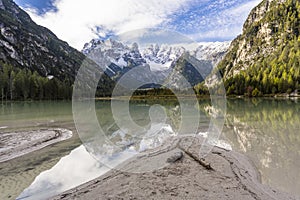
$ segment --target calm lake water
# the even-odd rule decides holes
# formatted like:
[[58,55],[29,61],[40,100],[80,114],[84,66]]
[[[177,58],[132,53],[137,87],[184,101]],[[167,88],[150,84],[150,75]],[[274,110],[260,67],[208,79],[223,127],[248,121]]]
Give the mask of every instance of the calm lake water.
[[[93,158],[85,149],[77,135],[72,116],[72,102],[14,102],[0,104],[0,134],[11,131],[19,131],[58,127],[71,129],[75,134],[72,139],[55,144],[38,151],[4,163],[0,163],[0,199],[44,199],[95,178],[109,170]],[[248,155],[261,173],[263,183],[300,197],[300,172],[300,104],[297,100],[243,99],[229,99],[227,103],[227,113],[224,128],[220,139],[221,144]],[[163,125],[163,129],[156,141],[127,137],[126,133],[119,131],[112,116],[109,101],[97,101],[95,105],[99,123],[109,139],[115,145],[121,144],[126,147],[118,155],[126,156],[136,149],[141,149],[158,145],[161,140],[170,135],[176,134],[180,120],[180,107],[176,101],[139,101],[130,103],[130,114],[134,121],[141,126],[145,126],[150,123],[149,108],[156,103],[164,106],[167,118]],[[205,134],[211,117],[205,112],[211,103],[207,100],[201,100],[199,107],[187,102],[188,109],[196,110],[200,113],[199,133]],[[189,116],[192,122],[193,115]]]

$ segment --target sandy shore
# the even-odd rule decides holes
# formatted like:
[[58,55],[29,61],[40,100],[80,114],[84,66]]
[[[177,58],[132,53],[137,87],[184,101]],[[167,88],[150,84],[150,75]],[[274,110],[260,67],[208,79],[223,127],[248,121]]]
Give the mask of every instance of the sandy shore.
[[72,137],[72,131],[66,129],[56,128],[54,129],[44,129],[32,131],[17,132],[1,133],[0,136],[0,162],[4,162],[24,155],[43,148],[52,144],[68,139]]
[[[211,153],[203,160],[199,158],[199,151],[202,140],[201,138],[184,137],[186,138],[175,138],[159,148],[154,153],[146,152],[137,156],[117,168],[123,170],[113,170],[94,180],[56,196],[52,199],[90,199],[88,200],[98,199],[178,199],[231,200],[267,200],[271,199],[278,200],[295,200],[296,198],[261,184],[259,174],[252,162],[246,157],[234,151],[229,151],[215,147]],[[167,165],[161,169],[151,170],[156,163],[164,161]],[[139,171],[150,171],[141,173],[132,173]]]

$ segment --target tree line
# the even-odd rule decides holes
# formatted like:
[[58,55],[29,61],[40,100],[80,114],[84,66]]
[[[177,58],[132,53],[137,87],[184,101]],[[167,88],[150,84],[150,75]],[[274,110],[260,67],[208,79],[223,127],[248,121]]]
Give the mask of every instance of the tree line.
[[287,42],[279,48],[279,50],[272,56],[267,58],[263,58],[250,67],[246,70],[242,71],[238,74],[224,81],[225,87],[227,90],[227,94],[243,95],[252,96],[258,96],[266,94],[290,93],[296,90],[300,90],[300,36],[291,42]]
[[[258,96],[268,94],[289,93],[300,89],[300,27],[300,1],[288,0],[286,2],[272,7],[272,8],[257,26],[254,25],[250,27],[255,31],[246,31],[250,34],[248,38],[252,38],[252,49],[258,52],[253,65],[224,81],[227,90],[227,94],[254,96]],[[261,46],[265,45],[263,38],[255,37],[257,30],[261,28],[259,24],[268,24],[272,32],[272,36],[266,48],[275,50],[269,55],[265,55],[261,50]]]
[[61,80],[54,77],[44,77],[40,75],[35,71],[33,72],[27,69],[22,69],[16,68],[8,64],[0,63],[0,97],[2,101],[5,100],[56,100],[71,99],[72,95],[72,83],[69,79]]

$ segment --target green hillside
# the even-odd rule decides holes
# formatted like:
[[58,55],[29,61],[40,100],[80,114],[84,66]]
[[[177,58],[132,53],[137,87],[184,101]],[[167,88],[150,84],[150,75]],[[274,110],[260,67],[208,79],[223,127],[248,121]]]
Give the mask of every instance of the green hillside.
[[300,30],[300,3],[296,0],[265,0],[253,9],[244,25],[242,35],[238,36],[232,43],[228,53],[223,61],[219,63],[218,67],[223,77],[227,91],[227,94],[255,96],[269,94],[290,93],[300,88],[300,38],[299,34]]

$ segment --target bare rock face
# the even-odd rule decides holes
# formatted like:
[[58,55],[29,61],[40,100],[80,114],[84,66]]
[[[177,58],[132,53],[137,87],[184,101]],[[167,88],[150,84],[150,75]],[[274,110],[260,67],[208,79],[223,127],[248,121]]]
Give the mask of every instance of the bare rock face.
[[281,19],[271,18],[272,14],[278,12],[278,10],[284,3],[287,7],[288,1],[286,0],[263,0],[259,5],[252,10],[243,26],[243,33],[239,36],[232,42],[230,46],[227,54],[223,60],[220,63],[218,67],[221,69],[225,79],[229,79],[244,70],[246,70],[261,59],[261,57],[265,57],[272,56],[276,52],[278,48],[283,42],[283,37],[284,33],[290,33],[288,29],[285,30],[279,33],[277,28],[281,26],[281,23],[286,23]]
[[214,148],[205,158],[199,158],[199,150],[202,143],[202,138],[187,137],[185,138],[176,138],[168,143],[158,148],[155,153],[149,153],[145,152],[147,156],[138,156],[123,165],[117,169],[123,170],[126,169],[148,168],[148,166],[154,166],[158,162],[170,157],[169,165],[159,169],[154,169],[147,172],[136,173],[124,171],[113,170],[102,176],[94,180],[52,198],[57,200],[62,199],[143,199],[198,199],[231,200],[255,200],[259,199],[266,200],[273,199],[280,200],[282,199],[293,200],[297,198],[279,192],[261,184],[259,174],[249,159],[238,153],[218,148]]

